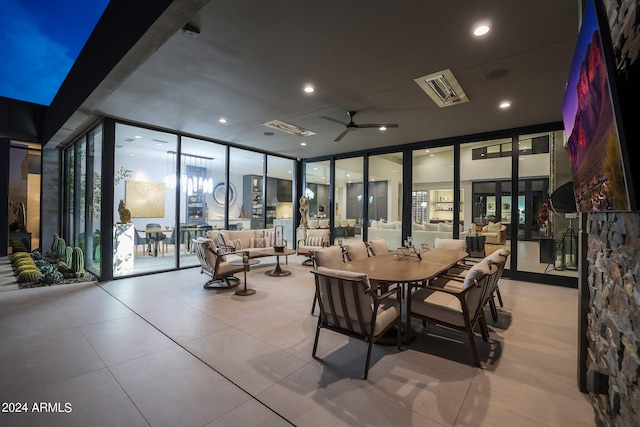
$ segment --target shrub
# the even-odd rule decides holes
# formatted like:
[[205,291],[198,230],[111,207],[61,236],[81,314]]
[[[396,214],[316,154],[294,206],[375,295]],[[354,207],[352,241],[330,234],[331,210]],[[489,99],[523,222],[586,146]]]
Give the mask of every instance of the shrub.
[[47,284],[54,284],[60,282],[63,278],[63,276],[54,265],[48,265],[42,266],[41,271],[41,276],[40,281]]

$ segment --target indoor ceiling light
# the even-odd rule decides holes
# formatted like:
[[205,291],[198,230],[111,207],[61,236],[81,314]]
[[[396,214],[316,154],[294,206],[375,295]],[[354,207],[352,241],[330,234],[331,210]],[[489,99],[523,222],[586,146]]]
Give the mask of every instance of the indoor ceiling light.
[[307,93],[313,93],[315,90],[313,86],[311,85],[306,85],[304,88],[304,92]]
[[277,120],[273,120],[262,124],[264,125],[284,132],[303,137],[315,135],[315,132],[299,127],[295,125],[284,122]]
[[225,118],[221,118],[217,121],[219,121],[219,123],[223,124],[227,123],[227,120]]
[[379,130],[383,131],[387,130],[386,126],[380,126]]
[[450,69],[431,74],[415,79],[415,81],[434,101],[440,108],[462,103],[469,102],[468,98],[461,87],[461,86],[454,76]]
[[511,105],[510,101],[504,101],[500,103],[499,108],[504,109],[506,109],[510,107]]
[[489,26],[483,24],[476,27],[473,32],[474,36],[479,37],[484,35],[488,33],[490,30]]

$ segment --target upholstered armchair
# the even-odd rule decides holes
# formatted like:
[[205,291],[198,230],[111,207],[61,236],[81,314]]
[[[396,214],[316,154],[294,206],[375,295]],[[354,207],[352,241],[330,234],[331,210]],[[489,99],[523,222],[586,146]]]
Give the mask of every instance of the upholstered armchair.
[[329,246],[330,230],[328,229],[307,229],[307,234],[306,239],[299,239],[297,243],[297,255],[301,255],[309,257],[308,259],[303,262],[303,265],[313,265],[312,257],[315,251]]
[[373,344],[387,331],[395,325],[397,332],[397,347],[401,349],[401,291],[398,287],[379,296],[372,291],[367,274],[350,272],[320,267],[312,272],[315,276],[316,292],[320,308],[312,355],[315,359],[320,331],[322,327],[369,343],[363,378],[367,380]]
[[233,256],[233,253],[226,253],[216,246],[216,243],[211,239],[199,237],[201,238],[191,240],[196,254],[201,265],[201,274],[206,274],[212,278],[205,283],[204,287],[208,289],[213,288],[230,288],[239,285],[239,279],[232,275],[236,273],[244,271],[244,266],[235,266],[230,264],[226,257]]
[[489,222],[489,224],[483,227],[480,235],[485,237],[485,243],[502,245],[506,243],[506,225],[504,225],[500,222],[497,223]]

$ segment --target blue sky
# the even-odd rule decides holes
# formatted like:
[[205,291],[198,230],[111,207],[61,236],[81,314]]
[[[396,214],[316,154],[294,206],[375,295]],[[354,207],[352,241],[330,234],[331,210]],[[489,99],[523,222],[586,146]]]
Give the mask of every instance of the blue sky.
[[107,5],[109,0],[0,0],[0,96],[46,105],[50,104]]

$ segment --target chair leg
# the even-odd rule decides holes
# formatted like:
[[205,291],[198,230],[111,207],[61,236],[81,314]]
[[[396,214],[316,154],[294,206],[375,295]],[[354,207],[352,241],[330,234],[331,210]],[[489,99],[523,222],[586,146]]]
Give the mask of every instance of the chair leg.
[[313,315],[314,314],[317,301],[317,295],[314,294],[314,297],[312,306],[311,315]]
[[493,296],[489,299],[489,304],[493,320],[496,321],[498,320],[498,314],[495,302]]
[[364,374],[364,380],[367,380],[372,351],[373,344],[373,340],[371,336],[369,338],[368,346],[368,350]]
[[488,342],[489,335],[488,328],[485,317],[484,312],[479,316],[478,321],[479,325],[481,334],[484,342]]
[[505,307],[504,306],[499,289],[499,288],[496,284],[495,292],[498,298],[499,303],[501,307]]
[[315,359],[316,354],[319,337],[319,335],[321,327],[321,319],[319,316],[318,323],[316,329],[316,331],[313,349],[312,353],[312,357],[314,357]]
[[465,323],[467,327],[467,334],[469,339],[472,352],[473,359],[476,367],[481,367],[479,356],[476,346],[475,340],[475,336],[473,330],[473,329],[468,319],[465,319]]

